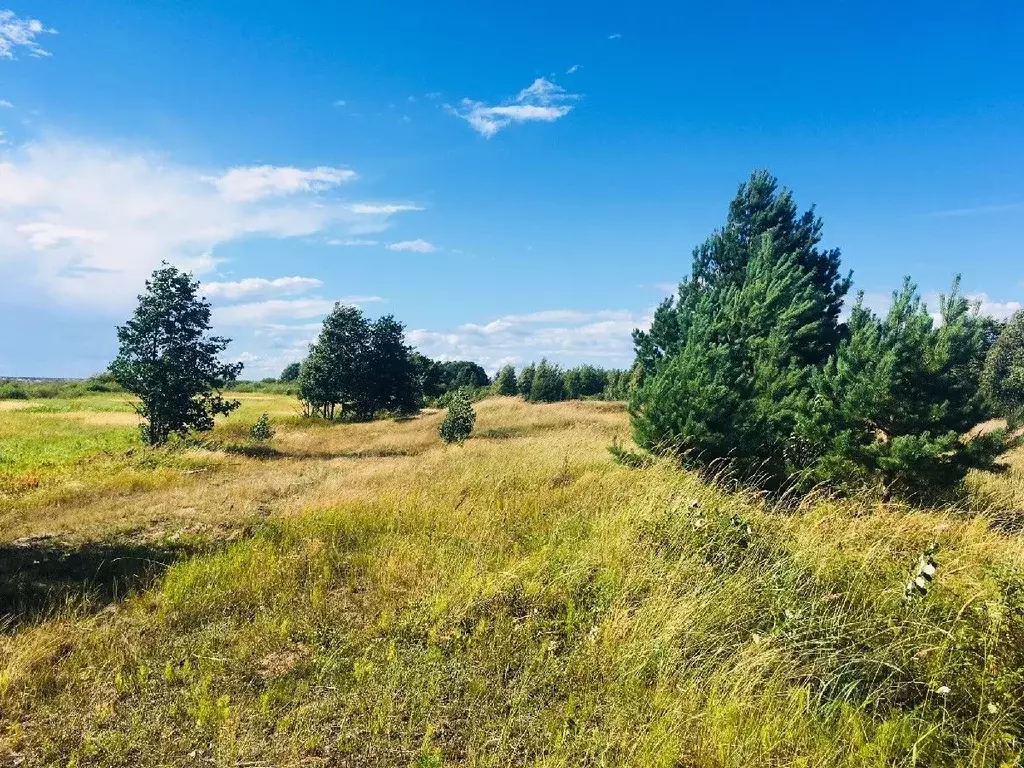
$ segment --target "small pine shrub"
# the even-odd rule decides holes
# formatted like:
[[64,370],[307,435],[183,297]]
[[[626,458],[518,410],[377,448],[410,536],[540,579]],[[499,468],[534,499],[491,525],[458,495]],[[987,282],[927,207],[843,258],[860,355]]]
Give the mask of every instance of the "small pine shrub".
[[460,389],[451,394],[446,415],[439,428],[439,435],[446,444],[456,443],[461,444],[469,437],[473,430],[476,416],[471,403],[469,395],[465,390]]
[[271,440],[275,433],[270,424],[268,413],[263,413],[250,430],[250,438],[253,442],[262,443]]
[[617,437],[613,437],[613,443],[607,448],[616,463],[633,468],[643,468],[651,466],[653,462],[651,457],[640,452],[629,449],[623,446],[619,441]]

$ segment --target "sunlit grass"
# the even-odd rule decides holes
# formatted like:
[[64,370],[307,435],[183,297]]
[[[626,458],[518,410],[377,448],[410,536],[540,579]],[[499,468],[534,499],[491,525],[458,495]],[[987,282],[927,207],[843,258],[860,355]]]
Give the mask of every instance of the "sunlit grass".
[[[993,530],[988,517],[957,512],[907,510],[854,501],[813,501],[796,510],[774,509],[753,494],[728,494],[662,463],[636,470],[613,463],[606,446],[629,435],[622,406],[592,402],[537,406],[498,398],[478,403],[477,435],[463,447],[441,447],[436,434],[440,413],[400,422],[331,426],[303,421],[287,398],[252,401],[215,430],[204,458],[220,467],[121,497],[92,496],[69,511],[44,506],[25,512],[11,533],[53,529],[94,532],[131,521],[157,553],[178,525],[246,525],[210,552],[171,564],[151,587],[99,614],[100,601],[59,606],[0,638],[0,755],[15,754],[26,765],[258,765],[809,766],[1016,765],[1024,736],[1024,547],[1018,537]],[[263,459],[225,452],[265,410],[279,433]],[[906,600],[903,589],[923,551],[937,541],[939,569],[928,595]]]

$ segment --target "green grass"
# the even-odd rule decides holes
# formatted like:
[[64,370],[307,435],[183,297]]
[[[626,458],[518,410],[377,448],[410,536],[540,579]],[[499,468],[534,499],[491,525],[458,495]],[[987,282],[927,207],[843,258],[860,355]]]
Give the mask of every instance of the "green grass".
[[[623,411],[609,404],[527,405],[505,398],[478,403],[478,433],[464,448],[439,446],[436,414],[406,422],[312,427],[291,416],[286,399],[248,401],[236,427],[221,426],[215,439],[227,440],[266,409],[278,429],[275,459],[233,457],[212,483],[143,490],[109,507],[113,526],[118,508],[190,501],[199,520],[234,502],[245,527],[220,537],[192,531],[184,550],[178,532],[143,528],[118,545],[132,561],[158,561],[157,569],[119,570],[103,583],[86,577],[79,595],[64,577],[49,605],[34,591],[0,643],[0,755],[27,765],[771,766],[1018,765],[1024,729],[1024,543],[993,528],[985,515],[817,499],[783,513],[750,494],[729,494],[660,463],[636,469],[614,463],[606,446],[628,434]],[[56,573],[90,573],[89,558],[108,562],[111,546],[85,542],[50,555],[75,565],[33,573],[32,584]],[[903,588],[931,543],[938,542],[938,572],[929,593],[906,600]],[[246,517],[256,503],[264,508],[262,523]],[[13,550],[30,562],[31,542]]]

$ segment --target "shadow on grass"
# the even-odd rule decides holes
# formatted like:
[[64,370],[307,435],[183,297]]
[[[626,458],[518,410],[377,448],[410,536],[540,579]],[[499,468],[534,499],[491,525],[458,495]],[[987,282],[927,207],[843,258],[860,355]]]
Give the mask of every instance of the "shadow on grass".
[[195,543],[167,542],[142,543],[123,540],[71,544],[54,537],[40,537],[0,544],[0,631],[10,630],[21,624],[38,621],[65,607],[96,611],[149,586],[172,563],[197,552],[199,548]]
[[478,431],[472,436],[481,439],[502,440],[525,436],[528,432],[522,428],[514,427],[505,427],[501,428],[492,428]]
[[257,445],[236,445],[225,445],[222,450],[227,453],[260,460],[281,459],[317,459],[326,460],[346,458],[351,459],[386,458],[408,457],[418,455],[423,451],[414,451],[407,449],[383,447],[341,452],[299,451],[281,451],[269,446]]

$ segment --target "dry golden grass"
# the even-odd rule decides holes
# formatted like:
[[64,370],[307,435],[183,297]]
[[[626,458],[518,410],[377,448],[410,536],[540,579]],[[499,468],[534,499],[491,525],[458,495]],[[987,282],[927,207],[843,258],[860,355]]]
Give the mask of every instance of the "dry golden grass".
[[[132,490],[84,473],[73,501],[54,504],[44,488],[22,495],[1,519],[4,538],[63,531],[64,539],[37,539],[3,547],[0,558],[20,558],[30,576],[5,594],[15,609],[0,643],[0,758],[24,765],[415,766],[1018,765],[1024,736],[1024,544],[980,515],[814,499],[795,511],[774,509],[752,494],[727,494],[665,464],[634,470],[612,463],[606,447],[629,433],[622,406],[599,403],[528,404],[504,398],[479,402],[476,435],[463,447],[443,447],[436,436],[437,412],[400,422],[332,426],[302,421],[287,398],[246,398],[243,410],[218,427],[207,449],[185,452],[191,470],[154,464],[161,481]],[[931,543],[940,543],[938,576],[927,595],[906,601],[902,588]],[[263,410],[278,429],[269,452],[245,449],[245,433]],[[982,481],[1007,485],[1009,474]]]

